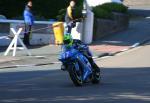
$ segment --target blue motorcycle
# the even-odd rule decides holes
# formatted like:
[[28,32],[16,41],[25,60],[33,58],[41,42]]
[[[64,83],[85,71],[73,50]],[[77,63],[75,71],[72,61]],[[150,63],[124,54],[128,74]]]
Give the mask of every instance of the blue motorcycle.
[[61,52],[59,60],[63,63],[62,64],[63,68],[69,72],[70,77],[73,82],[75,86],[81,86],[84,84],[82,83],[92,82],[94,84],[98,84],[100,81],[100,70],[99,68],[95,63],[92,58],[92,54],[89,52],[87,52],[89,48],[87,47],[89,46],[83,45],[79,45],[81,46],[77,46],[80,48],[76,48],[75,46],[70,47],[69,49],[63,48],[62,47],[62,52]]

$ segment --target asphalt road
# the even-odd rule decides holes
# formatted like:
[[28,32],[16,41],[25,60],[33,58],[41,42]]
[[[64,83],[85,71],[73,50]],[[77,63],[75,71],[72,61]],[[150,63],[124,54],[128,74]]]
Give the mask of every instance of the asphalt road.
[[25,67],[5,69],[0,69],[0,103],[150,103],[150,55],[149,53],[150,49],[150,45],[147,44],[143,46],[118,55],[113,57],[98,60],[97,63],[101,66],[102,70],[102,82],[98,85],[86,84],[82,87],[75,87],[72,83],[70,79],[68,78],[68,74],[59,70],[60,64],[51,65],[36,67]]

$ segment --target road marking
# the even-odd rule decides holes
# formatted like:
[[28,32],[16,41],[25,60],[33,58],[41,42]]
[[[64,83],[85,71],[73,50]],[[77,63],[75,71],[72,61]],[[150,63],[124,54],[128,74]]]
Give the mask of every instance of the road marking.
[[136,43],[134,44],[130,47],[134,48],[139,46],[140,44],[141,43]]
[[130,95],[132,94],[127,94],[125,95],[119,95],[117,96],[122,98],[126,99],[124,98],[131,99],[140,100],[149,101],[150,103],[150,96],[145,96],[134,94]]
[[150,17],[145,17],[146,19],[150,19]]
[[114,56],[104,56],[104,57],[93,59],[96,61],[103,60]]

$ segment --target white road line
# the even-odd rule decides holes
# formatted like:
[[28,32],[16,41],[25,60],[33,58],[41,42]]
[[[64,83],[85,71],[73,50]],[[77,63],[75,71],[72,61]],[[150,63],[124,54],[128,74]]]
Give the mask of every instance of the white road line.
[[130,47],[134,48],[139,46],[141,44],[139,42],[134,44]]

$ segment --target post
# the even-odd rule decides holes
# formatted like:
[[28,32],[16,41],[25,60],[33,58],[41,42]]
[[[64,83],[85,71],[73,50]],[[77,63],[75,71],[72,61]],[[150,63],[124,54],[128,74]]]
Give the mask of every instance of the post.
[[94,16],[93,12],[92,12],[90,7],[88,6],[87,1],[88,0],[84,0],[84,2],[83,9],[84,7],[83,12],[84,10],[83,15],[84,13],[85,17],[83,21],[83,34],[82,38],[83,36],[83,41],[85,44],[89,44],[92,43],[93,35],[93,28],[94,20]]
[[82,13],[84,20],[83,18],[83,23],[82,27],[83,25],[82,30],[82,41],[84,42],[85,29],[85,22],[87,21],[85,21],[87,14],[87,7],[86,0],[84,0],[83,4],[83,8]]

